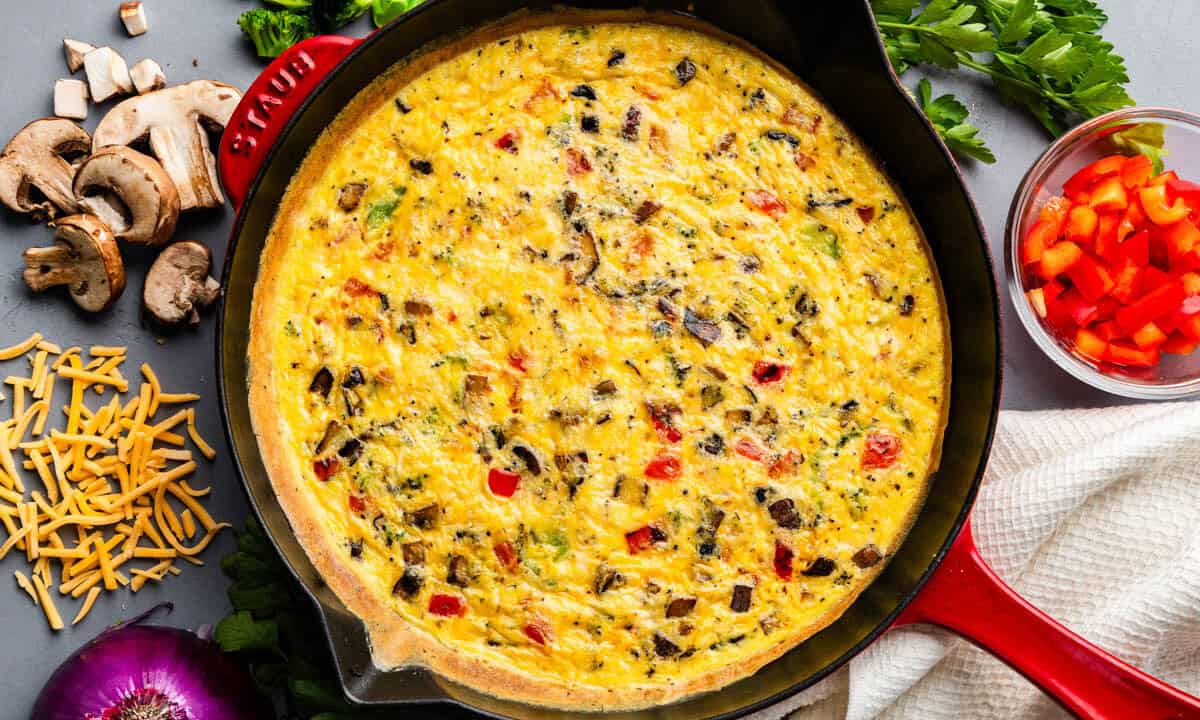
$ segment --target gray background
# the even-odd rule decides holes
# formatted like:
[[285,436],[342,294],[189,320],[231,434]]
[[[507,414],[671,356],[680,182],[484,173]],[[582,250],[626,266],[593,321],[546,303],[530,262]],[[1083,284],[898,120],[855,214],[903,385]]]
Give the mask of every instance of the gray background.
[[[236,15],[258,3],[241,0],[145,0],[151,29],[147,36],[128,38],[116,15],[118,0],[1,0],[0,27],[0,140],[8,138],[28,121],[52,113],[51,95],[54,79],[68,76],[60,48],[63,35],[117,49],[131,64],[147,56],[160,61],[171,84],[203,77],[246,87],[262,68],[235,26]],[[164,336],[143,325],[139,312],[142,275],[152,256],[126,249],[128,288],[115,309],[100,317],[84,316],[61,294],[34,297],[20,280],[21,249],[51,242],[51,232],[9,215],[0,221],[0,346],[18,341],[36,328],[63,346],[122,343],[131,346],[127,377],[145,360],[153,364],[167,389],[203,393],[197,408],[204,433],[221,452],[215,463],[202,465],[195,484],[211,483],[213,516],[240,524],[247,507],[222,438],[216,398],[213,357],[214,320],[208,315],[198,329]],[[117,592],[102,598],[81,628],[51,634],[40,614],[9,578],[25,561],[12,556],[0,563],[0,635],[5,652],[0,653],[0,718],[26,718],[37,693],[57,663],[107,625],[168,599],[176,604],[169,622],[190,627],[215,621],[228,610],[218,559],[232,547],[232,535],[225,531],[203,557],[210,563],[204,568],[186,567],[183,575],[137,593]],[[1200,26],[1200,4],[1193,0],[1101,0],[1112,18],[1104,34],[1128,60],[1132,95],[1141,103],[1200,109],[1200,94],[1195,73],[1195,35]],[[935,93],[953,91],[972,108],[972,119],[998,156],[996,165],[966,164],[967,181],[985,220],[994,256],[1001,259],[1002,233],[1010,199],[1021,176],[1047,144],[1047,138],[1025,113],[1001,105],[986,82],[954,76],[933,75]],[[1006,293],[1005,297],[1005,408],[1022,409],[1101,406],[1117,401],[1072,379],[1040,354],[1016,320]],[[177,236],[208,243],[219,266],[234,215],[227,209],[186,214]],[[0,364],[0,373],[28,372],[19,361]],[[104,110],[94,108],[86,126],[92,128]],[[76,605],[60,605],[69,622]]]

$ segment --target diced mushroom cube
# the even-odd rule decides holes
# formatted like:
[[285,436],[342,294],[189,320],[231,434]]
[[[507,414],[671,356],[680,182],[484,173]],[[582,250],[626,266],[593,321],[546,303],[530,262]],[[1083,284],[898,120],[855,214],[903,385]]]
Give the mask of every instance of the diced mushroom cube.
[[86,119],[88,115],[88,89],[85,82],[72,79],[61,79],[55,82],[54,91],[54,114],[59,117],[80,120]]
[[135,0],[126,2],[122,2],[119,9],[119,15],[129,35],[134,37],[147,33],[148,27],[145,10],[142,2]]
[[160,65],[152,59],[147,58],[136,63],[130,70],[131,79],[138,94],[145,94],[165,87],[165,75]]
[[125,60],[110,47],[102,47],[89,52],[84,58],[84,66],[92,98],[95,102],[99,103],[119,94],[128,94],[133,92],[133,85]]
[[64,38],[64,48],[67,64],[70,72],[74,73],[84,66],[84,57],[90,52],[97,48],[87,43],[67,38]]

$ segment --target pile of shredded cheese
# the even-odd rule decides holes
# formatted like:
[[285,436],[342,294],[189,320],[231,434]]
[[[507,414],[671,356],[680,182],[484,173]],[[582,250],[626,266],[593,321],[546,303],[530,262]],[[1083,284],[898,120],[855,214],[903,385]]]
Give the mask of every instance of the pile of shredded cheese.
[[[41,608],[53,630],[64,626],[50,590],[56,585],[60,595],[83,599],[72,624],[82,621],[103,591],[127,586],[135,593],[146,583],[179,574],[178,560],[201,565],[197,556],[227,524],[215,522],[199,501],[211,488],[196,490],[185,480],[197,467],[187,440],[210,462],[216,453],[196,431],[194,408],[176,408],[200,399],[197,394],[164,393],[153,370],[146,363],[139,368],[144,379],[135,397],[123,398],[131,383],[119,371],[127,355],[124,347],[91,346],[86,355],[80,347],[61,348],[36,333],[17,345],[0,349],[0,362],[26,357],[31,365],[29,376],[10,375],[2,382],[11,389],[11,417],[0,422],[0,522],[9,535],[0,547],[0,560],[16,549],[32,567],[29,575],[16,570],[16,581]],[[55,406],[55,389],[58,378],[68,381],[71,393],[65,405]],[[65,429],[50,421],[59,408],[65,416]],[[19,452],[25,456],[20,465],[31,481],[28,489],[17,466]],[[90,390],[100,401],[90,406],[85,397]]]

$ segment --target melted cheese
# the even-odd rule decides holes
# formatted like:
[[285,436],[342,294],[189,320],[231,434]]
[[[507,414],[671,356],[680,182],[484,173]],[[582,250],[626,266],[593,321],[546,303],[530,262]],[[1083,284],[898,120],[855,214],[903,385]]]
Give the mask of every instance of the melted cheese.
[[[901,542],[935,462],[945,407],[946,329],[938,282],[912,214],[858,139],[809,91],[752,54],[696,32],[644,23],[531,30],[444,61],[395,91],[394,100],[359,118],[304,187],[303,211],[280,218],[280,275],[270,290],[278,323],[252,330],[270,337],[281,441],[304,470],[308,502],[361,584],[405,622],[458,652],[547,681],[611,689],[677,683],[752,659],[798,641],[832,620],[878,570],[869,545],[886,555]],[[514,495],[497,495],[487,480],[495,470],[520,475]],[[437,595],[460,600],[463,614],[439,615]],[[868,456],[867,443],[900,451],[893,463]],[[515,551],[515,567],[503,562],[503,543]],[[671,479],[653,467],[679,468]]]

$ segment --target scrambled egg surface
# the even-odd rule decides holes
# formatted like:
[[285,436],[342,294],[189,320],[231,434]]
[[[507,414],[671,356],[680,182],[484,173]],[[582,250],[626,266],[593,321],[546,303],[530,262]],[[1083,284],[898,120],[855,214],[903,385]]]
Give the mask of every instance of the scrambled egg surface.
[[676,684],[741,663],[751,673],[774,648],[793,645],[835,619],[901,542],[935,463],[946,401],[947,333],[937,277],[910,211],[860,142],[810,91],[751,53],[694,31],[649,23],[532,29],[453,57],[398,88],[392,101],[359,118],[305,187],[304,212],[277,219],[286,240],[271,297],[278,323],[254,331],[270,335],[282,441],[301,463],[315,512],[361,583],[403,620],[461,654],[549,681],[602,688]]

